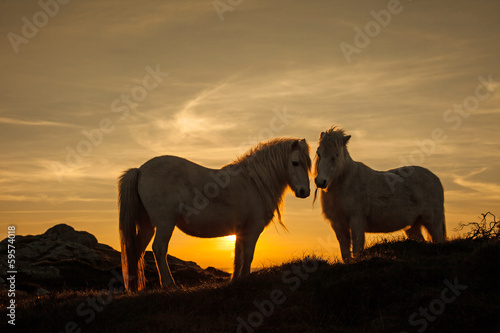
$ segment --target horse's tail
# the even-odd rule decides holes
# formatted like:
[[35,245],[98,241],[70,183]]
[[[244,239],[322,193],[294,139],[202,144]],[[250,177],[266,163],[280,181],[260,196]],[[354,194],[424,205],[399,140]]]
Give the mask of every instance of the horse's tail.
[[119,202],[119,225],[121,244],[121,253],[122,271],[124,280],[125,288],[130,291],[135,291],[143,289],[145,285],[144,266],[144,257],[141,252],[140,243],[140,239],[138,235],[137,230],[144,219],[148,217],[138,193],[138,184],[139,168],[131,168],[123,173],[118,182]]
[[436,228],[440,228],[439,233],[439,237],[437,237],[436,241],[439,242],[445,242],[447,238],[446,227],[445,209],[444,204],[444,188],[442,184],[439,179],[438,180],[440,187],[440,198],[439,203],[440,201],[439,210],[439,221],[440,225],[436,226]]
[[443,236],[442,240],[443,242],[447,240],[446,224],[446,220],[444,212],[444,210],[443,209],[442,224],[442,238]]
[[442,239],[439,241],[444,242],[447,240],[446,223],[445,213],[444,200],[444,187],[441,182],[440,180],[439,180],[441,191],[440,190],[441,196],[440,200],[442,209],[440,211],[442,215],[441,218],[441,226],[442,230],[441,231]]

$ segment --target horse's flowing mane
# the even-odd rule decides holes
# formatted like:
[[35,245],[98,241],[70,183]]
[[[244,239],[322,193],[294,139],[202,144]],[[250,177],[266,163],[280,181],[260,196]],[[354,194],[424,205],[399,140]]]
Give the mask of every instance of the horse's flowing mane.
[[[238,167],[241,168],[241,172],[251,178],[257,189],[265,206],[269,212],[269,222],[274,217],[274,213],[277,213],[279,224],[286,230],[287,230],[281,219],[281,214],[280,210],[282,206],[284,193],[288,184],[287,175],[287,161],[288,163],[292,144],[297,139],[277,138],[266,142],[260,143],[228,166]],[[309,146],[305,147],[299,144],[300,159],[307,166],[309,173],[311,169],[311,160],[309,156]]]

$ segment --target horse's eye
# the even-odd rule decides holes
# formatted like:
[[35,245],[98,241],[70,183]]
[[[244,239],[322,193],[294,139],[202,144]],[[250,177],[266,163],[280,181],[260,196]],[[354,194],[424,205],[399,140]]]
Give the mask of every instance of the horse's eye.
[[294,166],[298,166],[299,165],[298,161],[292,161],[292,165]]

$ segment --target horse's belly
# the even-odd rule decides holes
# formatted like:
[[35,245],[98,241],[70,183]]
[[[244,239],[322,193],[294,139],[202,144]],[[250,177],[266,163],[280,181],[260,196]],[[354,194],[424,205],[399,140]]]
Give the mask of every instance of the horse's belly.
[[383,213],[376,214],[372,214],[368,217],[367,221],[366,232],[373,233],[385,233],[394,232],[399,230],[404,229],[412,225],[415,220],[415,216],[409,212],[397,212],[397,209],[392,211]]
[[[226,221],[202,221],[196,218],[185,218],[181,216],[176,222],[176,226],[182,231],[187,234],[191,236],[203,238],[212,238],[225,236],[235,234],[237,230],[237,226],[233,223],[228,223]],[[219,223],[221,222],[226,222],[226,223]]]
[[368,224],[365,231],[368,233],[389,233],[397,231],[404,229],[409,226],[409,224],[395,223],[379,224],[375,225],[368,223]]

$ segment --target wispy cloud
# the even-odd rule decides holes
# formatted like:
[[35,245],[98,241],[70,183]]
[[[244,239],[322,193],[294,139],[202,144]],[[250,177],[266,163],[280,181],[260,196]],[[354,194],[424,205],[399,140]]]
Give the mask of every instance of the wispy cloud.
[[182,114],[190,111],[197,106],[201,104],[205,101],[209,99],[209,97],[216,94],[225,87],[227,86],[228,82],[224,82],[212,88],[208,89],[202,91],[193,98],[187,101],[182,109],[178,114]]
[[463,187],[468,189],[470,191],[479,193],[486,198],[486,197],[490,197],[500,198],[500,185],[493,182],[482,182],[469,179],[484,172],[489,168],[483,167],[476,170],[474,170],[464,175],[454,175],[453,181],[457,184]]
[[70,124],[64,123],[51,121],[39,120],[27,120],[12,118],[4,117],[0,117],[0,124],[16,125],[23,126],[47,126],[76,127],[78,126]]
[[97,202],[101,203],[104,202],[116,202],[115,198],[84,198],[77,196],[51,196],[43,194],[39,195],[12,194],[11,194],[0,194],[0,201],[23,202],[46,202],[54,204],[55,203],[59,204],[69,202],[90,202],[88,203]]

